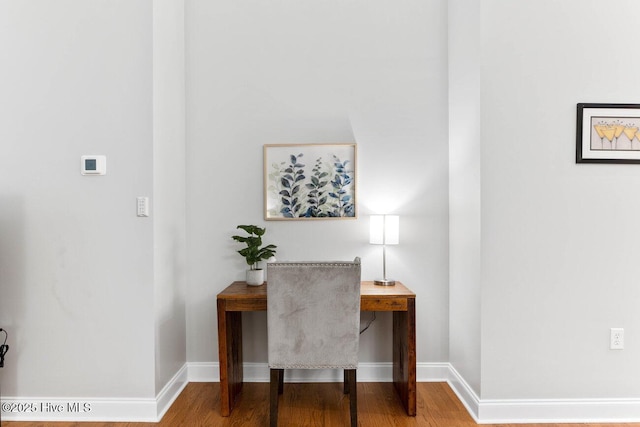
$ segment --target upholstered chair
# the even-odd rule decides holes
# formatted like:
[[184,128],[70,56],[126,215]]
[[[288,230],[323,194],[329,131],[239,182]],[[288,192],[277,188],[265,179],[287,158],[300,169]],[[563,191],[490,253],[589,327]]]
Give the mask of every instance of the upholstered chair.
[[283,390],[284,369],[324,369],[329,368],[344,369],[344,392],[349,393],[351,426],[357,426],[357,409],[356,372],[358,360],[360,317],[360,300],[361,270],[360,259],[356,258],[353,262],[276,262],[267,264],[268,338],[268,354],[270,373],[270,426],[276,427],[278,416],[278,399]]

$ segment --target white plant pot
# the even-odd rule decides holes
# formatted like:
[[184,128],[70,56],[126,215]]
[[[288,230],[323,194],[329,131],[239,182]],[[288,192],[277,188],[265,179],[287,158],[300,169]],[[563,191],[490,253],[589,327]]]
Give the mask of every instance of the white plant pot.
[[253,270],[247,270],[246,273],[246,281],[248,285],[257,286],[261,286],[264,282],[264,270],[260,269],[257,269]]

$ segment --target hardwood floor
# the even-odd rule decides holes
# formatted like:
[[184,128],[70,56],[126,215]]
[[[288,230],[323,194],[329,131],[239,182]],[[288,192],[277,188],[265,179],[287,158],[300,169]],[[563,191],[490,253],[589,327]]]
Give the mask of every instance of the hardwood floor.
[[[269,383],[245,383],[239,402],[230,417],[221,417],[219,407],[219,383],[189,383],[163,418],[160,423],[124,423],[14,422],[2,421],[2,427],[174,427],[182,426],[245,427],[268,427]],[[358,409],[359,425],[363,427],[402,427],[417,426],[434,427],[438,426],[469,427],[476,425],[447,383],[418,383],[417,417],[407,417],[391,383],[358,383]],[[342,383],[317,383],[313,384],[285,384],[285,389],[279,405],[279,426],[312,427],[341,427],[349,425],[349,398],[342,394]],[[607,426],[640,427],[640,424],[607,424]],[[606,426],[601,424],[576,424],[573,426],[588,427]],[[540,424],[539,427],[553,427],[559,424]],[[563,427],[570,427],[570,424],[562,424]],[[516,427],[528,426],[520,424]]]

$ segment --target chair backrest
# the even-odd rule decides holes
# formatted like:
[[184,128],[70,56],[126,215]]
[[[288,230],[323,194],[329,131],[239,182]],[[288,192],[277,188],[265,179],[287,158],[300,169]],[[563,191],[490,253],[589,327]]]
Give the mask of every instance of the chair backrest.
[[304,369],[327,368],[357,369],[358,358],[360,317],[360,301],[361,271],[360,258],[352,262],[279,262],[267,264],[268,336],[269,367],[273,369],[297,368]]

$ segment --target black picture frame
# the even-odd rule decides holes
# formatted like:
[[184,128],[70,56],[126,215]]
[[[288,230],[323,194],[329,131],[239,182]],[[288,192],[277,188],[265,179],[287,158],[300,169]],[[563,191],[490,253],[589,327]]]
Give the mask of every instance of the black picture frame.
[[576,163],[640,164],[640,104],[577,103],[576,141]]

